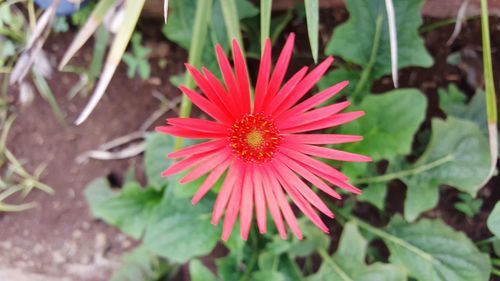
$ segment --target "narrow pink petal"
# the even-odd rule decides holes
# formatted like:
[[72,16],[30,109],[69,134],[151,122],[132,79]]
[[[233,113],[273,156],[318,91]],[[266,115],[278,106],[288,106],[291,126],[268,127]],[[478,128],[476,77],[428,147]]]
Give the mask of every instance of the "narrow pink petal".
[[267,220],[266,211],[265,195],[264,194],[262,178],[263,177],[260,172],[260,170],[258,167],[254,169],[253,179],[254,187],[254,197],[256,209],[256,217],[259,230],[260,234],[266,233],[267,229],[266,220]]
[[241,206],[240,217],[240,230],[241,238],[246,241],[247,240],[251,225],[253,210],[253,195],[252,197],[254,187],[253,178],[253,167],[249,165],[246,169],[246,173],[244,176],[242,190]]
[[273,193],[279,205],[285,219],[294,234],[301,240],[304,238],[302,234],[295,216],[287,200],[286,196],[283,192],[282,188],[278,180],[273,173],[264,169],[263,171],[267,174]]
[[222,238],[223,241],[227,241],[231,233],[237,218],[241,203],[243,179],[243,177],[245,174],[245,169],[243,166],[239,172],[240,176],[237,180],[235,185],[233,187],[234,190],[231,192],[231,196],[229,200],[228,206],[224,220]]
[[283,119],[276,122],[277,127],[281,130],[290,129],[311,124],[315,124],[318,120],[323,120],[329,116],[332,117],[339,112],[346,108],[351,104],[348,100],[343,102],[337,103],[314,110],[304,113],[296,115],[287,119]]
[[279,173],[276,169],[277,177],[279,181],[294,203],[301,211],[303,213],[319,228],[326,233],[329,233],[328,227],[327,227],[319,216],[305,199],[295,188],[291,186],[288,180],[289,179],[285,180],[283,175]]
[[302,132],[313,131],[332,127],[348,123],[364,115],[364,111],[353,111],[355,112],[342,113],[334,115],[318,121],[314,123],[304,125],[289,129],[282,130],[281,133],[284,134],[298,133]]
[[223,150],[222,152],[207,159],[196,167],[196,168],[189,172],[189,173],[179,180],[180,183],[183,184],[191,182],[199,178],[213,169],[217,166],[222,164],[223,163],[231,157],[229,153],[227,150]]
[[201,143],[190,146],[179,150],[172,153],[167,156],[169,158],[179,158],[186,157],[192,155],[203,153],[208,151],[212,151],[216,149],[219,149],[227,145],[227,140],[223,139],[219,140],[215,140]]
[[333,197],[337,199],[341,199],[341,195],[334,190],[322,180],[311,172],[306,168],[301,165],[294,160],[283,154],[277,157],[291,169],[307,180],[322,191]]
[[264,103],[263,110],[266,114],[274,113],[275,111],[287,97],[292,92],[303,77],[306,73],[308,69],[307,67],[304,67],[301,69],[290,78],[274,97],[270,95],[266,96],[266,99]]
[[194,104],[213,118],[223,123],[232,124],[233,119],[220,110],[219,108],[196,92],[181,85],[179,88],[182,92],[188,96],[188,97]]
[[191,74],[194,80],[198,86],[208,99],[217,106],[218,106],[220,110],[231,116],[231,113],[228,105],[223,97],[224,92],[218,93],[211,85],[208,80],[204,77],[192,66],[188,64],[185,64],[186,67]]
[[168,118],[167,121],[170,125],[183,128],[190,129],[202,132],[227,134],[229,129],[228,125],[223,125],[223,124],[207,120],[196,118]]
[[211,223],[215,225],[218,223],[223,213],[232,192],[237,181],[239,177],[238,168],[237,169],[239,160],[235,160],[233,164],[229,168],[228,172],[220,189],[215,202],[212,214],[212,218]]
[[364,137],[356,135],[332,134],[292,134],[284,136],[284,142],[296,143],[305,144],[340,144],[354,142],[361,141]]
[[190,129],[171,126],[159,126],[154,129],[156,130],[154,131],[167,134],[174,136],[186,138],[202,139],[206,139],[221,138],[227,137],[227,133],[225,134],[220,132],[218,133],[198,131]]
[[224,172],[226,171],[227,167],[231,164],[232,160],[233,159],[227,159],[226,161],[216,167],[204,181],[193,197],[192,199],[192,203],[193,205],[198,203],[201,198],[208,192],[219,179]]
[[218,149],[220,150],[215,150],[209,151],[191,156],[187,158],[175,163],[172,165],[160,174],[164,177],[172,175],[180,172],[187,169],[208,158],[218,154],[219,152],[223,150],[224,149]]
[[255,90],[254,107],[254,112],[262,112],[263,100],[266,95],[271,65],[271,43],[269,37],[265,43],[261,58],[259,69],[256,86]]
[[[217,58],[222,75],[229,94],[233,97],[235,101],[241,101],[241,94],[236,81],[235,77],[228,59],[225,54],[224,50],[220,45],[216,45],[216,52]],[[237,105],[240,111],[239,112],[243,114],[246,113],[243,103],[239,102]]]
[[324,202],[320,199],[318,195],[309,188],[299,177],[277,158],[273,162],[274,169],[281,175],[281,179],[285,179],[288,185],[295,190],[299,191],[302,196],[321,212],[330,217],[333,218],[333,214]]
[[288,118],[297,114],[305,112],[308,110],[317,106],[334,96],[347,86],[349,83],[348,81],[344,81],[328,88],[317,94],[316,94],[295,106],[291,108],[279,116],[275,116],[277,120]]
[[266,94],[272,96],[276,93],[281,85],[286,74],[289,63],[292,55],[294,44],[295,34],[291,33],[288,38],[282,50],[277,62],[270,80]]
[[302,144],[286,144],[287,147],[293,150],[301,151],[302,153],[319,157],[329,159],[341,161],[356,162],[367,162],[372,161],[370,157],[358,154],[341,151],[339,150],[322,147],[312,145]]
[[362,192],[355,187],[347,183],[348,178],[344,175],[332,167],[329,166],[322,162],[305,155],[286,148],[284,148],[280,151],[305,169],[306,169],[320,177],[326,180],[332,184],[337,186],[343,189],[356,194],[360,194]]
[[232,42],[233,52],[233,58],[235,69],[237,80],[239,87],[241,98],[240,102],[243,104],[244,111],[249,112],[251,111],[250,96],[250,92],[249,79],[247,71],[246,63],[239,45],[234,38]]
[[282,104],[279,109],[275,112],[276,116],[280,115],[281,113],[286,111],[302,98],[308,92],[312,89],[321,78],[333,62],[333,57],[328,57],[307,75],[295,89],[287,98]]
[[213,73],[210,72],[207,68],[203,67],[202,69],[203,73],[214,91],[218,94],[221,100],[224,101],[227,106],[228,110],[231,114],[233,117],[238,118],[240,113],[238,113],[239,109],[239,105],[238,107],[234,96],[228,94],[226,90],[222,84]]
[[278,203],[273,193],[272,188],[270,181],[265,173],[261,167],[259,170],[262,177],[262,185],[264,193],[271,215],[272,216],[277,229],[280,236],[283,240],[287,239],[287,235],[284,223]]
[[320,161],[315,159],[295,150],[287,148],[286,146],[282,146],[280,152],[284,154],[290,158],[296,161],[304,164],[312,169],[321,171],[334,177],[344,181],[348,180],[348,177],[343,174],[336,169]]

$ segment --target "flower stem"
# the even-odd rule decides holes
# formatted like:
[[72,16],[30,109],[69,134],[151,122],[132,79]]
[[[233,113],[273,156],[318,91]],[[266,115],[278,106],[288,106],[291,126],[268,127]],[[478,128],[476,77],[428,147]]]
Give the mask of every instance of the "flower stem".
[[414,175],[419,174],[424,172],[435,168],[453,160],[454,158],[453,153],[429,163],[409,169],[396,172],[368,178],[363,178],[352,181],[354,182],[352,183],[359,184],[375,183],[386,182],[400,178]]
[[[190,45],[188,63],[194,67],[197,68],[201,67],[202,56],[205,45],[207,31],[212,13],[212,0],[206,0],[202,1],[198,1],[196,11],[191,43]],[[185,94],[183,95],[180,110],[180,117],[182,118],[189,117],[191,112],[192,104]],[[195,87],[194,79],[186,72],[185,81],[185,86],[191,89]],[[183,138],[176,138],[175,145],[175,149],[177,150],[181,148],[183,144]]]
[[372,48],[369,60],[361,75],[360,79],[356,86],[352,95],[353,97],[357,97],[357,96],[364,88],[370,77],[371,73],[373,67],[376,62],[378,52],[380,43],[381,31],[382,27],[383,19],[382,15],[379,15],[376,20],[375,33],[374,35]]

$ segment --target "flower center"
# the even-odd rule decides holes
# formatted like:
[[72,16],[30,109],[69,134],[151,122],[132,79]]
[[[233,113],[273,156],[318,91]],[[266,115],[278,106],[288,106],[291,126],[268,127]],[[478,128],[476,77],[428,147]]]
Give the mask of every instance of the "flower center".
[[265,116],[260,113],[255,114],[247,114],[233,124],[230,130],[229,137],[231,147],[236,155],[241,159],[248,162],[263,163],[272,159],[282,141],[282,138],[274,124],[273,120],[269,116]]

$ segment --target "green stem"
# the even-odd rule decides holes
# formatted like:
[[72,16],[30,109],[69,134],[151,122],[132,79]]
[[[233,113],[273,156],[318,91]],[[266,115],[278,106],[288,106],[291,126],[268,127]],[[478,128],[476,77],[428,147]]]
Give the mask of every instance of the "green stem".
[[257,238],[258,236],[257,232],[253,226],[251,229],[252,252],[250,259],[243,275],[240,281],[243,281],[250,280],[252,271],[256,264],[258,259],[259,254],[259,250]]
[[323,261],[327,263],[328,265],[332,267],[335,272],[341,277],[343,281],[355,281],[349,277],[335,262],[331,257],[326,251],[325,249],[320,249],[318,252],[321,257],[322,257]]
[[[456,16],[455,18],[448,19],[437,21],[421,27],[419,30],[420,33],[426,33],[434,30],[439,28],[454,24],[456,24],[457,20]],[[467,21],[480,18],[477,16],[470,16],[464,18],[464,21]]]
[[355,88],[352,96],[355,97],[363,90],[370,77],[372,69],[376,61],[379,48],[383,19],[383,18],[380,14],[376,20],[376,24],[372,48],[369,60],[366,66],[362,71],[360,79]]
[[261,32],[261,50],[265,49],[264,48],[265,43],[266,39],[270,37],[271,16],[272,0],[263,0],[260,2],[261,14],[260,20]]
[[488,244],[492,242],[494,242],[498,240],[500,240],[500,238],[499,238],[495,236],[485,239],[475,242],[476,245],[478,246]]
[[[188,63],[197,68],[201,67],[202,56],[205,45],[205,40],[211,16],[212,12],[212,0],[206,0],[202,1],[198,1],[195,17],[191,43],[190,45]],[[192,106],[191,102],[186,95],[183,95],[180,110],[180,117],[184,118],[190,115]],[[185,82],[185,86],[192,89],[196,86],[193,79],[186,71]],[[177,138],[175,142],[175,149],[177,150],[181,148],[183,144],[183,138]]]
[[488,10],[487,0],[481,0],[481,16],[482,36],[483,54],[483,58],[485,81],[486,106],[487,108],[487,119],[489,124],[496,124],[497,120],[497,115],[496,100],[493,73],[492,67],[491,48],[489,25]]
[[434,258],[429,254],[416,247],[401,239],[388,233],[373,226],[357,218],[352,217],[352,221],[358,224],[362,228],[368,231],[382,239],[391,242],[409,250],[422,257],[433,263]]
[[492,274],[498,276],[500,276],[500,270],[496,269],[497,268],[492,268],[491,271]]
[[387,182],[396,179],[414,175],[419,174],[424,172],[435,168],[444,164],[448,162],[453,161],[454,157],[452,154],[446,156],[429,163],[410,169],[382,175],[368,178],[363,178],[352,181],[353,183],[358,184],[377,183],[382,182]]

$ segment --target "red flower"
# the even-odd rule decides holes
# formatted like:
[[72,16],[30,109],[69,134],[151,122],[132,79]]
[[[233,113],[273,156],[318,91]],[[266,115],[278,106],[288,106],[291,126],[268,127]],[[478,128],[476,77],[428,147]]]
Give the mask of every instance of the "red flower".
[[369,157],[317,146],[323,144],[338,144],[362,140],[360,136],[329,134],[308,134],[304,133],[347,123],[363,115],[362,111],[339,113],[350,104],[346,101],[315,109],[319,105],[335,95],[347,85],[346,81],[333,86],[297,104],[314,86],[334,61],[329,57],[307,74],[307,66],[301,69],[282,85],[293,50],[294,34],[290,34],[271,75],[271,45],[268,39],[263,52],[255,90],[255,103],[251,102],[249,80],[244,59],[237,42],[233,41],[234,74],[222,48],[216,45],[216,52],[225,87],[214,75],[203,67],[203,75],[190,65],[186,65],[204,96],[181,85],[180,90],[189,97],[191,101],[216,121],[193,118],[171,118],[167,120],[168,126],[157,127],[156,131],[179,137],[211,140],[173,152],[168,158],[185,158],[174,164],[161,174],[167,176],[191,169],[179,182],[186,183],[208,174],[192,200],[195,205],[211,188],[227,170],[226,175],[214,206],[212,223],[217,224],[225,210],[222,239],[228,240],[239,212],[242,238],[247,239],[255,206],[257,223],[260,233],[266,233],[266,213],[269,209],[281,237],[286,240],[286,232],[282,216],[296,236],[301,240],[302,236],[295,216],[287,199],[286,193],[299,209],[319,228],[328,233],[328,229],[315,209],[333,219],[333,214],[322,200],[301,178],[309,182],[330,196],[340,199],[340,195],[330,187],[328,183],[354,193],[360,193],[359,189],[349,184],[347,177],[333,167],[311,157],[312,156],[342,161],[370,161]]

